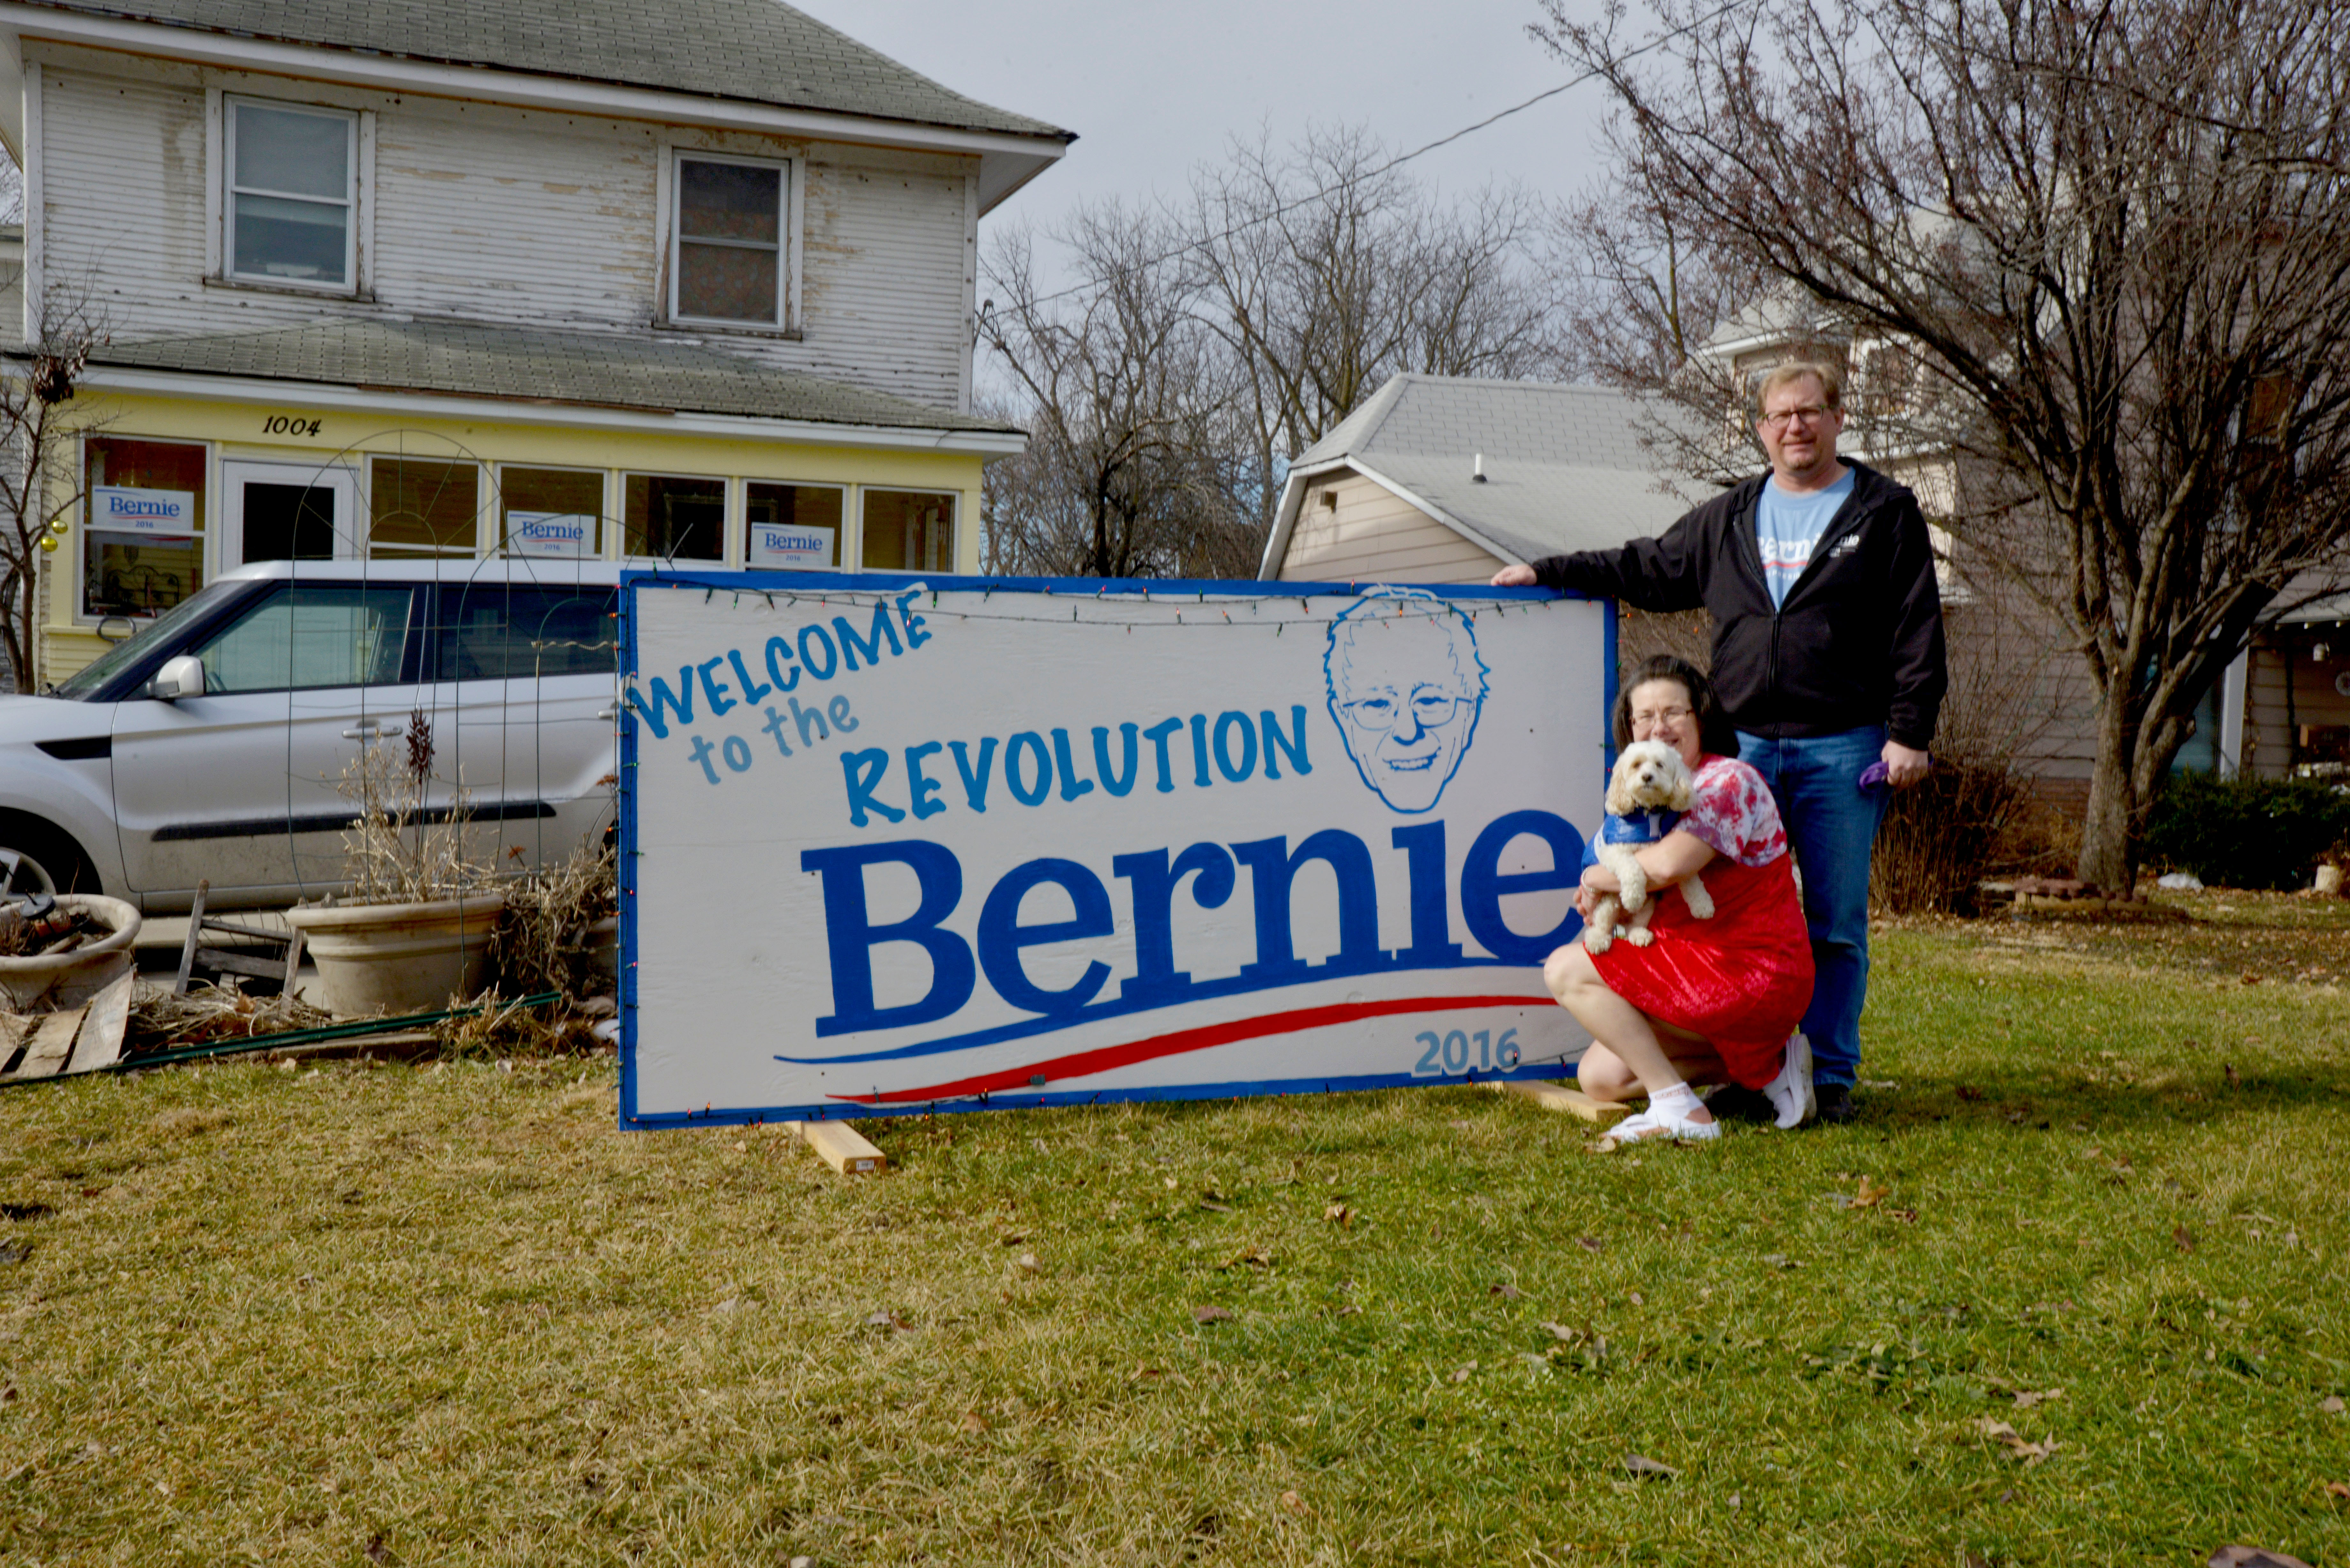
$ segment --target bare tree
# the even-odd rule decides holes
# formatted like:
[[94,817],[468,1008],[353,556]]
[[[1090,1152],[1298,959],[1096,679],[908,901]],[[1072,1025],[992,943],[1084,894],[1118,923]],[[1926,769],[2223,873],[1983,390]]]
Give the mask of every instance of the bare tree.
[[1550,295],[1531,258],[1542,215],[1538,204],[1516,188],[1487,189],[1466,202],[1445,203],[1390,165],[1383,149],[1362,129],[1315,131],[1292,149],[1277,153],[1266,141],[1236,145],[1228,164],[1199,172],[1186,215],[1193,272],[1218,330],[1243,374],[1267,463],[1302,452],[1395,373],[1407,371],[1451,376],[1515,377],[1555,373],[1564,360]]
[[43,559],[57,552],[68,516],[83,500],[84,481],[76,461],[80,439],[102,422],[74,403],[76,385],[92,351],[107,340],[102,326],[75,295],[58,290],[44,311],[42,328],[35,343],[0,357],[0,643],[20,691],[33,691],[37,683],[37,639],[42,618]]
[[1672,40],[1645,57],[1549,0],[1542,40],[1604,78],[1624,113],[1617,145],[1627,187],[1703,248],[1777,284],[1853,340],[1883,342],[1909,358],[1899,410],[1912,446],[1948,453],[1954,475],[1949,518],[1968,550],[2037,597],[2074,640],[2096,691],[2095,755],[2078,869],[2086,881],[2125,888],[2134,877],[2133,830],[2193,723],[2192,711],[2279,594],[2334,578],[2350,526],[2350,75],[2340,64],[2345,7],[2329,0],[2151,0],[2125,6],[2060,0],[1657,1]]
[[1032,428],[1028,451],[990,467],[987,523],[993,563],[1000,569],[1126,576],[1246,575],[1260,543],[1233,414],[1233,378],[1220,344],[1195,314],[1195,294],[1171,256],[1182,244],[1169,220],[1112,203],[1078,209],[1057,234],[1077,281],[1067,290],[1043,290],[1031,233],[1017,228],[999,237],[985,269],[990,299],[981,332],[1021,394],[1006,413]]

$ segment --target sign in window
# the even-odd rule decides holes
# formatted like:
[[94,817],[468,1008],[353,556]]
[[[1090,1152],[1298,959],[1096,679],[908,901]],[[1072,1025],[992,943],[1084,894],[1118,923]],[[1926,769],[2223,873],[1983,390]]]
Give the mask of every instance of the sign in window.
[[204,524],[205,448],[200,444],[101,437],[88,441],[85,456],[87,498],[82,542],[83,569],[82,614],[94,617],[157,615],[175,606],[201,585]]
[[844,491],[837,487],[752,482],[746,485],[744,562],[753,569],[813,569],[839,566]]
[[499,470],[501,546],[506,555],[541,558],[596,558],[601,555],[600,515],[603,510],[605,478],[601,472],[507,467]]

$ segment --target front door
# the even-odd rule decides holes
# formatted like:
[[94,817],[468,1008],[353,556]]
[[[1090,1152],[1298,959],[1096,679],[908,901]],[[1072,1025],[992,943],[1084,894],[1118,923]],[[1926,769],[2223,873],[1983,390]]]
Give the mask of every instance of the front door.
[[356,475],[338,465],[225,461],[222,463],[223,500],[222,569],[250,563],[277,560],[348,559],[359,556]]

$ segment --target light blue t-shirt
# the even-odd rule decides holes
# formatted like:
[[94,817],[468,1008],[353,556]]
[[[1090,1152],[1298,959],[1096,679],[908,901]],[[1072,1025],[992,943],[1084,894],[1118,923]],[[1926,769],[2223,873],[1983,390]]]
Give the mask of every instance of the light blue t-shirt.
[[1812,554],[1828,524],[1854,491],[1856,473],[1848,466],[1843,477],[1825,490],[1799,495],[1782,491],[1773,477],[1762,485],[1756,507],[1756,533],[1765,579],[1774,607],[1783,607],[1786,593],[1808,566]]

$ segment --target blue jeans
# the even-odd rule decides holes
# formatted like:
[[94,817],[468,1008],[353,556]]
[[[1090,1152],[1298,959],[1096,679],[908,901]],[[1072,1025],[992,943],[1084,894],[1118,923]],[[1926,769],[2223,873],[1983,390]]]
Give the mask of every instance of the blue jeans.
[[1761,774],[1773,793],[1802,874],[1804,908],[1815,965],[1814,990],[1802,1025],[1813,1053],[1815,1083],[1852,1085],[1860,1062],[1859,1023],[1866,989],[1870,853],[1889,791],[1882,783],[1859,790],[1859,774],[1880,756],[1887,734],[1881,725],[1826,736],[1773,740],[1740,732],[1741,759]]

